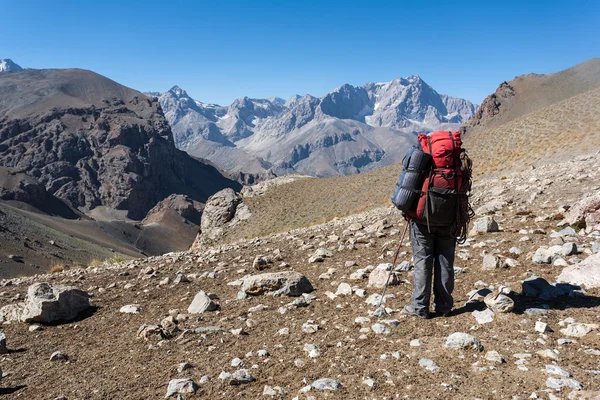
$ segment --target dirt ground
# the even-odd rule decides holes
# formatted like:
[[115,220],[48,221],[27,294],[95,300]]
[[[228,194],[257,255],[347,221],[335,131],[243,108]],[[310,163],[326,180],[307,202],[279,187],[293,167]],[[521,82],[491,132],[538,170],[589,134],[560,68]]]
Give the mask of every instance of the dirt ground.
[[[471,311],[486,308],[483,303],[465,307],[468,294],[479,280],[493,288],[503,284],[520,294],[522,281],[533,274],[554,282],[562,267],[532,264],[530,254],[540,246],[549,244],[557,221],[537,217],[557,214],[559,205],[581,198],[581,194],[598,187],[598,176],[593,174],[567,189],[558,179],[533,200],[514,189],[520,179],[527,181],[530,177],[514,177],[514,182],[505,183],[506,193],[492,198],[511,196],[513,201],[496,212],[494,216],[504,231],[473,236],[469,246],[459,248],[471,253],[468,259],[457,258],[455,265],[465,270],[456,276],[455,313],[449,317],[437,317],[425,320],[406,317],[398,312],[409,300],[412,289],[411,272],[401,272],[401,283],[387,291],[395,296],[385,304],[394,310],[388,318],[400,321],[386,336],[367,330],[378,318],[362,326],[354,322],[357,317],[369,317],[375,307],[365,303],[366,297],[340,295],[332,300],[325,293],[334,292],[342,281],[365,290],[367,296],[380,291],[367,286],[367,280],[351,281],[348,276],[359,268],[390,261],[404,223],[398,212],[385,207],[323,225],[259,239],[248,240],[202,252],[176,253],[99,268],[3,281],[0,290],[0,306],[24,300],[29,283],[43,281],[73,285],[91,292],[96,310],[75,322],[45,327],[32,333],[26,323],[5,323],[0,329],[6,334],[9,353],[0,356],[0,366],[6,375],[0,382],[2,398],[41,399],[143,399],[164,398],[170,379],[190,377],[201,386],[195,396],[183,394],[183,398],[224,399],[262,399],[265,385],[283,387],[287,393],[281,398],[380,399],[490,399],[567,398],[572,389],[552,390],[546,387],[545,364],[555,364],[566,370],[588,391],[600,391],[600,330],[595,330],[569,344],[559,345],[561,321],[569,317],[580,323],[600,324],[600,289],[589,289],[584,296],[545,301],[513,295],[518,302],[514,312],[496,315],[491,323],[478,324]],[[281,268],[276,260],[265,272],[293,270],[304,274],[316,289],[307,307],[289,309],[283,314],[278,310],[295,298],[266,296],[235,299],[240,287],[228,284],[249,274],[258,274],[251,265],[256,255],[271,255],[278,248],[289,267]],[[198,290],[218,295],[220,310],[179,319],[178,332],[166,340],[136,338],[136,333],[141,324],[159,324],[174,308],[184,314]],[[484,347],[483,352],[444,348],[445,338],[456,331],[474,335]],[[238,356],[257,381],[237,387],[218,377],[223,372],[235,372],[230,362]],[[485,272],[482,268],[483,252],[515,257],[522,265]],[[354,222],[366,227],[384,218],[391,224],[382,238],[361,229],[348,237],[343,233]],[[337,379],[343,387],[337,391],[297,392],[319,378]],[[478,205],[487,204],[497,180],[480,187]],[[318,247],[331,250],[334,256],[317,263],[307,262]],[[174,279],[178,270],[191,277],[189,283],[158,285],[163,278]],[[498,351],[507,362],[495,365],[485,359],[486,351]],[[122,314],[118,309],[136,302],[144,308],[140,314]],[[589,250],[593,236],[573,235],[582,251]],[[441,368],[433,373],[419,366],[420,358],[431,359]],[[205,334],[182,331],[216,325],[223,331]],[[544,304],[549,308],[545,315],[530,315],[522,311]],[[558,360],[551,360],[536,354],[545,348],[558,350]],[[304,349],[305,344],[316,344],[321,355],[311,360]],[[536,320],[546,322],[553,331],[542,335],[534,330]],[[69,356],[69,362],[50,361],[50,355],[59,349]],[[518,368],[514,354],[530,353],[524,370]],[[304,333],[301,326],[309,320],[320,326],[316,333]],[[145,279],[138,274],[149,265],[157,271],[156,277]],[[350,249],[338,246],[362,235],[366,238]],[[410,247],[405,245],[399,261],[410,260]],[[176,366],[187,361],[193,368],[177,373]],[[521,248],[521,256],[511,255],[508,251],[513,246]],[[336,268],[330,279],[318,278],[331,268]],[[545,233],[518,233],[522,230],[542,229]],[[419,339],[424,343],[417,348],[410,345],[412,339]],[[375,380],[374,388],[363,383],[366,377]],[[236,335],[229,331],[242,327],[246,334]],[[259,304],[266,306],[263,311],[248,311]],[[256,351],[266,349],[270,355],[261,358]],[[345,267],[346,261],[355,261],[357,266]],[[278,333],[283,328],[289,328],[288,336]],[[201,274],[215,272],[214,279]],[[136,285],[128,290],[123,287],[129,283]],[[203,375],[209,380],[200,384]],[[587,253],[576,256],[584,260]],[[520,241],[526,235],[532,240]]]

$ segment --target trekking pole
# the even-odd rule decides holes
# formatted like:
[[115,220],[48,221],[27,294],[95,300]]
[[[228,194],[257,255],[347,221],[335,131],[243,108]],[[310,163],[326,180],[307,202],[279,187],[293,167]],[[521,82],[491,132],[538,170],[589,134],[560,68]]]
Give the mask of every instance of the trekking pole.
[[409,221],[406,221],[406,225],[405,227],[397,248],[393,260],[392,267],[389,272],[383,290],[376,310],[373,315],[383,315],[386,313],[384,308],[382,311],[381,307],[390,279],[396,264],[397,259],[405,237],[405,235],[408,229]]

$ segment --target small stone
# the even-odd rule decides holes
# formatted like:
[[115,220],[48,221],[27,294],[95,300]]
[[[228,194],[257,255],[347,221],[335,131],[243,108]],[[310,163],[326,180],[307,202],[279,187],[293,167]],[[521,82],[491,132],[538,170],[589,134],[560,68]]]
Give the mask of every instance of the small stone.
[[489,271],[494,270],[500,267],[500,260],[495,256],[491,254],[488,254],[484,256],[483,261],[483,270]]
[[282,387],[278,386],[272,387],[266,384],[263,390],[263,396],[277,396],[281,397],[285,395],[287,393],[286,392]]
[[431,359],[421,358],[419,361],[419,365],[429,371],[434,372],[438,372],[440,369],[438,365],[432,360]]
[[371,388],[373,388],[375,386],[376,382],[371,378],[365,378],[362,383],[367,386]]
[[244,363],[242,359],[235,357],[231,362],[231,366],[235,368],[240,367],[244,365]]
[[490,233],[499,231],[499,227],[496,221],[490,216],[485,216],[478,219],[474,222],[474,226],[473,228],[476,233]]
[[478,324],[483,324],[492,322],[494,318],[494,314],[491,310],[486,308],[486,309],[482,311],[478,311],[476,310],[472,312],[473,318],[474,316]]
[[494,291],[486,296],[483,300],[489,309],[496,313],[505,313],[509,312],[513,310],[515,305],[514,301],[508,296],[498,291]]
[[308,333],[311,334],[317,332],[319,328],[319,325],[317,324],[308,323],[304,323],[301,328],[304,333]]
[[177,372],[181,373],[182,372],[186,370],[191,369],[192,367],[189,363],[185,362],[184,362],[177,365]]
[[182,379],[174,379],[169,382],[165,398],[171,397],[175,395],[186,394],[195,394],[199,387],[193,380],[188,378]]
[[224,371],[222,371],[218,377],[221,380],[225,380],[230,378],[232,374]]
[[412,347],[419,347],[424,344],[423,343],[420,339],[414,339],[410,341],[409,345]]
[[39,332],[44,330],[44,328],[42,326],[38,325],[32,325],[28,327],[29,332]]
[[486,360],[497,364],[501,364],[505,362],[505,361],[504,357],[497,352],[498,351],[488,351],[485,356]]
[[560,332],[567,336],[576,337],[582,337],[586,335],[598,326],[591,324],[575,323],[571,323],[565,328],[560,330]]
[[143,310],[142,309],[141,305],[137,304],[129,304],[131,305],[126,305],[120,308],[120,312],[122,313],[126,313],[135,314],[139,313]]
[[551,374],[560,376],[568,378],[572,376],[570,373],[559,367],[555,365],[551,364],[545,366],[545,368],[546,372]]
[[351,295],[352,293],[352,287],[347,283],[340,283],[335,294],[338,295]]
[[510,253],[515,255],[519,255],[521,254],[521,250],[517,247],[511,247],[509,250]]
[[60,351],[55,351],[50,357],[50,361],[68,361],[69,357],[64,353]]
[[459,332],[455,332],[446,339],[445,348],[457,348],[462,349],[470,347],[478,351],[482,351],[483,347],[480,342],[476,338],[471,335],[465,333]]
[[328,250],[323,248],[320,248],[316,250],[314,255],[320,257],[326,258],[330,258],[333,257],[333,253],[332,252]]
[[541,357],[547,359],[555,360],[555,361],[559,360],[559,356],[557,351],[556,350],[546,349],[542,349],[544,350],[537,351],[536,354],[537,354]]
[[240,370],[235,371],[231,376],[229,383],[234,386],[245,384],[247,384],[255,381],[255,378],[250,374],[248,370],[244,369],[240,369]]
[[307,363],[304,360],[300,359],[296,359],[294,362],[294,365],[298,368],[304,367],[303,366]]
[[270,355],[268,351],[264,349],[262,349],[257,351],[257,356],[262,357],[268,357]]
[[569,264],[562,258],[557,258],[553,263],[554,266],[561,267],[568,267]]
[[535,331],[540,333],[544,333],[552,330],[548,327],[548,324],[540,321],[537,321],[535,325]]
[[188,313],[193,314],[201,314],[207,311],[215,311],[218,309],[218,305],[212,301],[212,299],[203,291],[199,291],[194,298],[192,302],[188,308]]
[[335,391],[339,390],[342,386],[337,380],[335,380],[327,378],[322,378],[313,382],[311,385],[312,388],[318,390],[328,390]]
[[260,271],[267,268],[269,264],[273,263],[272,262],[269,258],[263,255],[257,255],[254,260],[253,263],[253,268]]
[[377,334],[388,334],[391,332],[390,328],[385,325],[378,323],[371,325],[371,329]]
[[579,390],[583,389],[583,385],[579,382],[571,378],[559,378],[549,377],[546,381],[546,386],[552,389],[557,389],[559,390],[566,387],[573,389]]

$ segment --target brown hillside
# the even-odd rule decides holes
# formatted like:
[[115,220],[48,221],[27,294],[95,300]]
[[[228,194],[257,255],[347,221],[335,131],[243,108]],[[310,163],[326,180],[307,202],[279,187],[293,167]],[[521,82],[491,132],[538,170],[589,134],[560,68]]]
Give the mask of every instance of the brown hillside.
[[526,115],[585,92],[600,86],[600,58],[594,58],[568,69],[552,74],[530,74],[519,76],[509,82],[503,82],[494,93],[486,98],[472,119],[461,128],[465,134],[473,134],[488,129],[492,129]]
[[588,153],[600,149],[600,88],[595,88],[496,127],[473,134],[466,135],[465,142],[474,161],[474,170],[477,175],[515,169],[521,170],[542,162],[553,162],[564,156]]

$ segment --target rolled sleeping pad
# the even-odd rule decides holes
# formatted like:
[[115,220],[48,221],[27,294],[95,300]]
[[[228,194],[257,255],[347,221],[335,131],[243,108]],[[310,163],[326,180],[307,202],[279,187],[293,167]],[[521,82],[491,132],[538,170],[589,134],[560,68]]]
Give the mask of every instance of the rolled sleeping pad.
[[431,156],[423,152],[421,148],[417,146],[413,146],[408,152],[403,161],[403,170],[399,178],[396,186],[392,194],[391,200],[396,207],[403,211],[414,211],[418,198],[419,198],[425,176],[431,164]]

